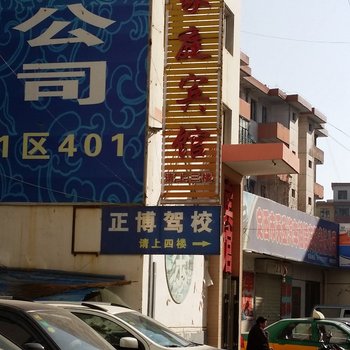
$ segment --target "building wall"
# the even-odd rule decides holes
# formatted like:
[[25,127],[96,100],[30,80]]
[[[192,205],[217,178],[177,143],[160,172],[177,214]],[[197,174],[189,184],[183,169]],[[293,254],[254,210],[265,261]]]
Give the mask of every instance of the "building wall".
[[[94,252],[100,251],[99,243],[100,231],[96,230],[97,225],[92,224],[87,220],[80,220],[79,225],[75,225],[74,233],[83,232],[87,238],[76,241],[75,249],[79,252],[86,249],[86,243],[89,243],[90,254],[86,253],[80,253],[72,254],[73,234],[73,220],[76,220],[79,211],[74,213],[72,206],[43,206],[37,205],[33,206],[0,206],[0,220],[2,227],[1,234],[2,242],[7,242],[0,247],[0,265],[6,267],[34,269],[50,269],[86,273],[118,275],[124,275],[126,280],[133,281],[133,283],[122,287],[118,287],[120,297],[132,307],[141,310],[142,272],[142,256],[118,256],[98,255]],[[89,217],[101,218],[101,209],[90,209]]]
[[239,135],[239,93],[240,81],[239,77],[240,73],[240,38],[239,34],[240,24],[240,2],[237,0],[227,0],[225,3],[226,8],[234,16],[233,25],[233,31],[230,35],[233,41],[233,49],[231,54],[224,45],[223,54],[223,67],[222,98],[222,103],[230,110],[232,115],[231,126],[231,144],[237,144]]
[[349,270],[346,268],[343,269],[327,273],[326,282],[326,286],[325,295],[323,303],[333,305],[349,305],[350,289],[349,274]]
[[267,317],[270,323],[281,319],[280,308],[282,303],[281,288],[283,282],[283,278],[289,279],[291,284],[292,288],[300,288],[299,313],[296,317],[307,317],[310,315],[305,313],[305,305],[312,303],[312,300],[306,300],[306,287],[308,283],[313,282],[319,285],[323,297],[324,286],[325,278],[324,280],[325,270],[320,266],[316,266],[289,261],[270,258],[270,259],[263,255],[248,253],[250,252],[244,252],[244,261],[243,272],[254,272],[253,308],[253,317],[245,317],[242,321],[242,331],[248,331],[253,324],[256,317],[260,315]]
[[[340,202],[346,202],[350,200],[350,183],[332,183],[333,197],[333,201]],[[339,196],[339,191],[343,192],[342,196]],[[344,196],[345,193],[345,197]]]
[[269,121],[274,122],[278,122],[282,124],[284,126],[289,129],[290,125],[289,124],[289,113],[288,105],[281,100],[281,102],[277,104],[272,104],[271,107],[271,114],[269,117]]
[[[155,288],[153,297],[154,304],[153,317],[164,324],[171,326],[175,331],[189,339],[199,342],[204,342],[206,339],[206,299],[207,289],[210,284],[210,276],[208,278],[204,256],[193,256],[193,270],[186,270],[183,262],[191,257],[177,257],[178,261],[175,273],[169,280],[166,275],[165,256],[161,255],[155,255],[150,257],[154,268]],[[187,293],[183,301],[179,302],[173,298],[168,287],[171,280],[175,287],[175,293],[181,293],[185,279],[189,284]],[[172,259],[176,258],[173,255]]]
[[317,203],[316,201],[315,215],[326,220],[334,222],[334,205],[333,201],[329,202],[322,201],[318,201]]
[[298,209],[312,215],[314,212],[314,194],[315,172],[315,162],[312,156],[310,156],[311,151],[314,146],[314,132],[309,130],[309,125],[313,123],[307,117],[299,118],[299,147],[300,168],[299,181],[299,194],[298,201],[299,205]]
[[[289,106],[288,111],[289,109],[289,119],[290,141],[289,148],[298,155],[299,145],[299,126],[298,111],[293,108]],[[290,193],[289,198],[290,200],[289,207],[294,209],[298,209],[298,198],[299,196],[298,191],[299,185],[298,178],[298,174],[290,174],[289,183],[290,181]]]

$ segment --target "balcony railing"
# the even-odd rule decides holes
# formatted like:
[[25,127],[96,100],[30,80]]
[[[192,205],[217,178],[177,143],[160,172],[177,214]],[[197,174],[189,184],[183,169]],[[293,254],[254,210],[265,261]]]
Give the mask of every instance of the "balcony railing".
[[323,199],[324,197],[324,187],[321,185],[317,183],[315,183],[314,186],[314,194],[317,199]]
[[280,123],[276,122],[272,122],[274,123],[262,123],[258,124],[258,138],[259,142],[282,142],[286,144],[287,145],[289,145],[290,132],[289,129]]
[[323,150],[322,150],[315,146],[313,146],[310,151],[309,154],[312,158],[313,157],[318,164],[323,164],[324,162],[324,154]]
[[240,116],[241,116],[247,120],[250,120],[251,110],[250,104],[244,100],[240,98],[239,112]]

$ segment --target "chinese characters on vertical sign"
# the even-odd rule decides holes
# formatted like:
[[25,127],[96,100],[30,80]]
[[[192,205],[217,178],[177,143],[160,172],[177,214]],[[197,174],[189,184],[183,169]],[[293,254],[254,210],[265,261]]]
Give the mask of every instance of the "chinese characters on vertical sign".
[[183,255],[190,254],[220,254],[220,230],[221,214],[220,216],[221,207],[217,206],[164,206],[154,207],[150,206],[144,207],[128,207],[113,206],[113,207],[103,207],[102,218],[101,254],[179,254]]
[[163,141],[162,203],[220,203],[221,140],[221,38],[221,32],[222,0],[184,0],[178,1],[170,0],[168,6],[168,32],[166,76],[166,110]]
[[224,197],[223,230],[223,246],[224,250],[223,259],[223,271],[226,273],[232,273],[232,250],[234,222],[233,201],[233,186],[229,181],[225,181]]
[[253,295],[254,297],[254,288],[255,290],[254,281],[254,273],[252,272],[243,271],[242,284],[242,319],[250,319],[250,321],[253,317],[254,301]]
[[[4,166],[0,176],[0,202],[83,202],[143,203],[144,157],[147,93],[147,83],[149,0],[137,0],[122,3],[116,0],[106,1],[69,0],[44,4],[41,0],[33,0],[30,5],[20,0],[15,0],[2,9],[0,28],[1,59],[0,64],[0,77],[3,87],[0,91],[0,97],[3,102],[0,106],[0,161]],[[120,45],[129,47],[127,52],[120,49]],[[129,35],[136,31],[138,36]]]

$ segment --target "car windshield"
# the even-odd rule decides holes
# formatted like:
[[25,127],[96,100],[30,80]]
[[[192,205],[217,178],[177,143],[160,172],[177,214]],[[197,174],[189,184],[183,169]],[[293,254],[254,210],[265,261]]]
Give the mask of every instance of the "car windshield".
[[140,332],[146,337],[159,345],[167,347],[186,347],[198,345],[185,339],[175,333],[161,324],[141,314],[137,313],[130,312],[120,313],[114,315],[117,317],[132,326]]
[[42,310],[38,311],[31,311],[29,314],[44,331],[53,339],[60,349],[69,350],[77,349],[88,350],[110,350],[114,349],[98,335],[92,331],[92,329],[72,314],[68,312],[67,313],[62,310],[54,311],[56,310]]
[[0,349],[3,350],[22,350],[14,344],[9,340],[0,334]]

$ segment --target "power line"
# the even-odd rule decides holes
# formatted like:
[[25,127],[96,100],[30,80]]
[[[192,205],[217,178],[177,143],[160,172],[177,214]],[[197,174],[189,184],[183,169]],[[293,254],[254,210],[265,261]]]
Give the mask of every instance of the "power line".
[[[272,39],[283,40],[287,41],[302,42],[320,44],[350,44],[350,41],[331,41],[317,40],[313,40],[299,39],[287,37],[269,35],[265,34],[257,33],[243,30],[240,32],[247,34],[255,36],[267,38]],[[350,5],[350,0],[348,0],[349,2],[349,7]]]
[[340,132],[349,138],[350,138],[350,135],[345,132],[339,128],[332,124],[327,121],[326,125],[328,125],[334,128],[338,131]]

